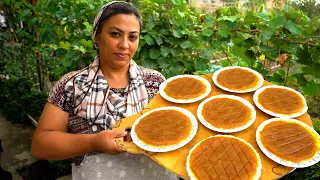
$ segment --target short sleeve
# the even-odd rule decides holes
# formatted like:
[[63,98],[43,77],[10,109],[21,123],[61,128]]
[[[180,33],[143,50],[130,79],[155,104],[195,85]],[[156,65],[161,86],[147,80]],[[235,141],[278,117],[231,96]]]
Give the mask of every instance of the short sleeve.
[[153,98],[153,97],[157,95],[159,91],[159,88],[162,82],[163,82],[166,80],[164,76],[159,72],[155,70],[150,69],[142,67],[141,70],[142,70],[144,75],[143,77],[147,91],[149,100],[149,103]]
[[57,81],[55,85],[52,88],[49,94],[47,101],[48,102],[58,107],[64,111],[68,112],[70,111],[72,107],[72,103],[66,101],[67,97],[66,98],[65,87],[66,83],[75,75],[77,74],[77,71],[73,71],[65,75]]

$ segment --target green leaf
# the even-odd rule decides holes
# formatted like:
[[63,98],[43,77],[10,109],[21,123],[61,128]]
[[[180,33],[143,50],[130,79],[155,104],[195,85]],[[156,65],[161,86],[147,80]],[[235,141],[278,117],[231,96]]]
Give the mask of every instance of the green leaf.
[[170,52],[170,48],[165,46],[161,46],[160,48],[161,54],[162,56],[167,57]]
[[15,3],[14,4],[14,8],[18,8],[22,5],[24,4],[21,2],[17,2]]
[[84,54],[87,52],[85,48],[82,46],[76,46],[75,44],[74,49],[75,50],[82,52]]
[[269,23],[270,28],[275,29],[279,26],[281,25],[285,25],[287,22],[286,18],[284,16],[280,15],[281,16],[276,16],[276,18],[272,19]]
[[302,47],[298,47],[296,55],[297,57],[297,62],[301,64],[307,65],[312,63],[312,59],[309,49],[308,45],[304,44]]
[[171,0],[174,5],[182,5],[184,1],[185,0]]
[[271,39],[271,38],[273,34],[273,29],[272,31],[269,27],[268,29],[264,30],[261,31],[262,37],[262,42],[265,43],[270,39]]
[[320,65],[320,43],[317,44],[319,44],[317,48],[317,46],[313,47],[310,47],[310,51],[312,60],[312,62],[318,65]]
[[223,67],[226,67],[231,65],[229,61],[227,59],[225,60],[224,60],[220,62]]
[[160,68],[165,69],[166,69],[171,66],[171,62],[169,58],[160,58],[157,60],[157,64],[158,63]]
[[147,25],[148,29],[151,30],[156,24],[153,22],[155,21],[149,20],[146,25]]
[[193,47],[193,43],[187,40],[187,41],[184,42],[180,44],[180,47],[184,49],[188,48]]
[[61,41],[60,43],[59,41],[60,48],[62,48],[68,50],[70,49],[71,45],[71,43],[69,42],[65,42]]
[[25,9],[21,14],[21,15],[19,16],[24,17],[32,13],[31,10],[27,9]]
[[59,49],[58,48],[56,44],[50,44],[49,47],[55,50]]
[[298,73],[300,74],[294,74],[295,79],[296,77],[297,83],[300,87],[305,87],[308,82],[303,73]]
[[87,41],[85,39],[81,39],[80,42],[82,45],[86,46],[87,45]]
[[286,75],[285,71],[281,69],[279,69],[278,72],[282,77],[285,77]]
[[203,35],[208,37],[212,35],[213,33],[214,32],[210,29],[204,29],[202,32]]
[[256,16],[254,12],[250,11],[249,10],[246,14],[246,15],[243,22],[246,24],[250,25],[257,22],[258,21],[258,17]]
[[300,35],[301,33],[302,32],[298,29],[296,27],[292,21],[290,20],[288,20],[287,24],[284,26],[294,35]]
[[179,48],[171,48],[170,50],[171,54],[175,57],[179,56],[182,52],[183,51]]
[[161,36],[153,35],[153,37],[156,41],[156,43],[160,46],[162,43],[163,45],[163,40]]
[[267,21],[269,21],[269,17],[267,13],[265,12],[261,12],[257,14],[258,16],[259,17]]
[[320,68],[320,64],[319,66],[315,67],[317,66],[312,67],[308,66],[310,67],[303,67],[302,70],[305,75],[309,75],[307,74],[312,75],[314,75],[312,74],[320,76],[320,71],[319,73]]
[[224,37],[228,37],[228,36],[230,32],[230,28],[229,28],[225,26],[220,26],[218,29],[218,33]]
[[182,11],[181,13],[178,9],[178,13],[181,18],[184,18],[185,16],[185,15]]
[[173,30],[173,35],[178,38],[181,38],[183,35],[181,31],[179,30]]
[[281,77],[281,75],[277,73],[273,73],[272,76],[268,76],[267,80],[273,82],[278,83],[276,84],[280,84],[284,83],[284,79],[282,75]]
[[220,18],[218,18],[219,21],[224,20],[226,20],[232,22],[236,21],[239,17],[240,16],[236,15],[234,16],[224,16]]
[[216,50],[212,47],[211,49],[210,47],[206,49],[208,50],[205,51],[205,55],[206,55],[208,59],[212,59],[214,54],[215,51],[216,53]]
[[302,88],[304,94],[307,95],[311,96],[315,95],[320,92],[320,84],[317,84],[313,81],[309,82],[308,82],[306,86]]
[[214,24],[214,22],[213,17],[209,16],[206,15],[204,19],[204,23],[209,26]]
[[152,0],[155,2],[159,4],[162,4],[166,2],[166,0]]
[[244,54],[246,50],[245,48],[241,46],[242,47],[238,46],[236,46],[232,47],[233,51],[232,51],[234,55],[238,57],[242,57]]
[[91,33],[93,30],[93,29],[92,25],[87,22],[84,22],[83,25],[85,25],[86,29],[86,31]]
[[207,70],[209,68],[208,64],[208,60],[206,59],[195,59],[194,63],[196,71],[200,71]]
[[182,62],[185,68],[188,69],[192,69],[194,65],[194,63],[195,62],[186,60],[182,60],[178,62]]
[[246,39],[250,38],[252,35],[248,33],[243,33],[243,38]]
[[160,51],[157,49],[151,49],[150,52],[150,58],[153,59],[158,59],[160,55]]
[[33,18],[31,22],[33,26],[34,24],[35,26],[36,21],[37,23],[38,18],[36,17],[34,18]]
[[145,41],[146,41],[148,45],[153,45],[155,43],[153,38],[151,36],[147,35],[143,37]]

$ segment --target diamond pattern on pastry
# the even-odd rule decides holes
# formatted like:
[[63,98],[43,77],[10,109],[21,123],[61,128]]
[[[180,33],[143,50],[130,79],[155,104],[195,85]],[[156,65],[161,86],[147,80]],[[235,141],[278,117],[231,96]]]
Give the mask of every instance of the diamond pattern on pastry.
[[188,156],[187,161],[187,170],[190,178],[194,180],[197,179],[201,180],[224,179],[259,179],[261,172],[262,167],[260,158],[258,154],[250,144],[243,140],[239,138],[233,136],[223,135],[218,135],[216,136],[212,136],[205,139],[196,144],[191,150]]

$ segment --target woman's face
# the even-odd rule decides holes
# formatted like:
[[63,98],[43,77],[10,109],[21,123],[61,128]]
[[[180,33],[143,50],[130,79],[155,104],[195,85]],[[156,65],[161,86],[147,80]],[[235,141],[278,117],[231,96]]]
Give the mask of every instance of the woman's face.
[[96,41],[98,44],[99,50],[100,62],[102,66],[107,66],[113,69],[121,69],[129,66],[129,62],[133,57],[138,47],[140,31],[140,27],[139,22],[136,16],[134,15],[121,14],[117,14],[108,19],[103,25],[100,35],[96,35]]

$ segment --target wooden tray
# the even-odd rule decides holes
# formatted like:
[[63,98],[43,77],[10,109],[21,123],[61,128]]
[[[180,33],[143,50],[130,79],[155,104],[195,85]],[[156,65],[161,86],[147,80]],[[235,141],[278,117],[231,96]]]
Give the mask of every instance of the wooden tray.
[[[260,156],[262,163],[262,171],[260,180],[264,180],[277,179],[285,175],[294,170],[294,168],[283,166],[273,161],[263,154],[263,153],[259,148],[256,142],[256,131],[258,126],[264,121],[273,117],[261,111],[254,105],[253,98],[253,93],[255,92],[240,94],[227,92],[220,89],[213,84],[212,78],[212,74],[202,76],[210,82],[212,88],[211,92],[206,98],[216,95],[223,94],[229,94],[241,97],[249,101],[255,108],[257,115],[255,122],[248,128],[242,131],[229,134],[244,139],[256,149]],[[152,158],[156,162],[165,168],[185,179],[189,179],[186,169],[186,158],[191,148],[198,142],[206,137],[218,134],[224,134],[210,130],[204,126],[198,121],[198,131],[194,138],[186,145],[176,150],[168,152],[156,153],[148,152],[142,149],[141,149],[131,142],[124,142],[122,138],[117,139],[117,144],[128,152],[136,154],[144,154]],[[164,99],[158,94],[141,112],[130,117],[120,120],[114,125],[114,129],[124,130],[131,127],[137,118],[147,111],[157,108],[167,106],[176,106],[184,108],[190,111],[197,117],[197,107],[204,99],[195,103],[185,104],[179,104],[170,102]],[[294,118],[307,124],[312,127],[312,123],[309,115],[306,113],[301,116],[296,118]],[[265,81],[263,85],[264,86],[272,84]]]

